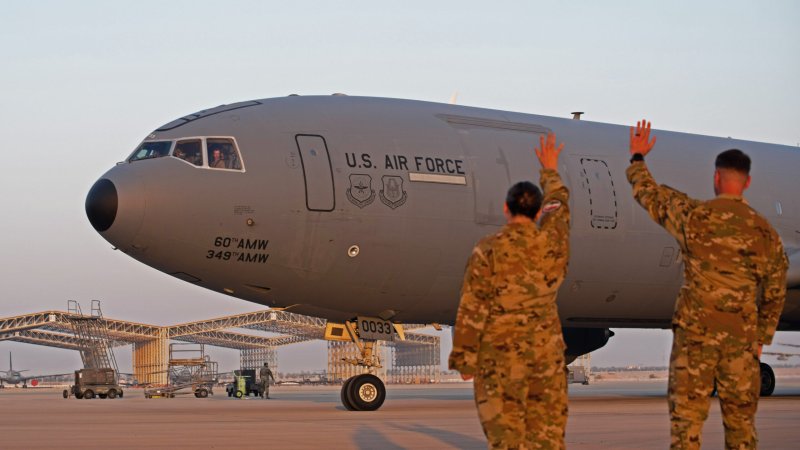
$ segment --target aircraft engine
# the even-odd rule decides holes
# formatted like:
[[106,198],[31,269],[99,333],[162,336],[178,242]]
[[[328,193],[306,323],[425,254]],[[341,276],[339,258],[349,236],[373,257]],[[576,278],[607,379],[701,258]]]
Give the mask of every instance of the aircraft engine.
[[603,347],[614,334],[610,329],[604,328],[562,328],[564,340],[566,345],[566,363],[569,364],[581,355],[586,354]]

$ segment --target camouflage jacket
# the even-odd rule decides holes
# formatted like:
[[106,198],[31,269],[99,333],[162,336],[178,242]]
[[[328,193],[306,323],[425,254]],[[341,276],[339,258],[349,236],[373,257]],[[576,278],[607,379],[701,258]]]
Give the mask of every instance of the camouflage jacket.
[[275,379],[271,370],[267,367],[261,367],[259,371],[259,376],[261,381],[264,382],[268,380],[268,378],[271,378],[274,383]]
[[672,324],[698,334],[721,333],[750,342],[770,344],[782,312],[786,294],[786,274],[788,263],[780,238],[768,221],[751,208],[743,198],[727,195],[721,195],[709,201],[699,201],[669,187],[657,185],[644,162],[634,162],[627,170],[628,179],[632,185],[634,197],[656,222],[666,229],[678,242],[682,252],[684,267],[684,282],[677,301]]
[[542,170],[540,182],[544,190],[544,196],[540,223],[513,223],[505,225],[498,233],[483,238],[474,248],[465,272],[453,341],[453,349],[449,359],[449,367],[467,375],[475,374],[477,367],[477,354],[487,323],[492,315],[539,310],[538,316],[549,319],[557,318],[556,293],[565,276],[569,254],[569,193],[555,170]]

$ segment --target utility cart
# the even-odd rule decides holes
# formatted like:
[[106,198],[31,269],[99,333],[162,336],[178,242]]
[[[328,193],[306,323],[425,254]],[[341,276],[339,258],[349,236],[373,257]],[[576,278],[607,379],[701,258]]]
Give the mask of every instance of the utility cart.
[[63,391],[63,397],[66,398],[73,396],[78,399],[91,399],[96,396],[102,399],[108,398],[113,399],[119,397],[123,397],[124,391],[117,381],[116,371],[110,368],[101,368],[99,369],[83,369],[75,371],[75,383],[68,389]]

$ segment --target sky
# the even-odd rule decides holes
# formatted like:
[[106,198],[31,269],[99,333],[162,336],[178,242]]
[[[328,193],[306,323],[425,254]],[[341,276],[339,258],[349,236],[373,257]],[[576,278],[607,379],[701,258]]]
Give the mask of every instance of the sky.
[[[655,128],[800,146],[800,83],[800,3],[793,1],[608,1],[534,2],[413,1],[397,2],[141,1],[133,2],[4,0],[0,5],[0,134],[7,137],[0,181],[1,317],[66,307],[67,301],[100,299],[107,317],[158,324],[171,324],[262,309],[257,305],[198,288],[145,266],[116,251],[94,231],[84,214],[85,196],[92,184],[154,129],[181,116],[221,104],[293,94],[348,94],[447,102],[456,91],[459,104],[564,117],[574,110],[585,111],[585,120],[629,124],[644,116],[653,121]],[[618,330],[609,345],[593,354],[593,365],[667,365],[671,333],[661,330]],[[13,350],[16,366],[40,372],[73,370],[80,361],[76,352],[0,341],[0,356]],[[321,370],[325,364],[324,344],[316,341],[279,350],[281,370]],[[211,354],[228,370],[239,363],[236,351],[212,349]],[[799,333],[779,333],[776,342],[800,343]],[[116,359],[130,366],[130,350],[122,349]],[[445,355],[450,346],[448,329],[442,334]]]

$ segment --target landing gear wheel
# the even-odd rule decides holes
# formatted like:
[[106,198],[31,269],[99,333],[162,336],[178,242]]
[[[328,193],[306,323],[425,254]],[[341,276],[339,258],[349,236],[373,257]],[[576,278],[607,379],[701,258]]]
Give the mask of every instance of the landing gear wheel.
[[363,374],[352,378],[348,384],[346,389],[348,403],[352,405],[353,409],[359,411],[373,411],[378,409],[383,404],[386,394],[386,390],[384,384],[377,376],[370,374]]
[[760,363],[760,370],[761,374],[760,379],[761,379],[760,396],[764,397],[769,396],[774,392],[776,383],[774,371],[772,369],[769,365],[764,363]]
[[343,405],[347,410],[351,411],[355,410],[354,406],[349,402],[348,397],[348,393],[349,387],[351,383],[356,377],[351,377],[346,380],[343,385],[340,394],[340,398]]

